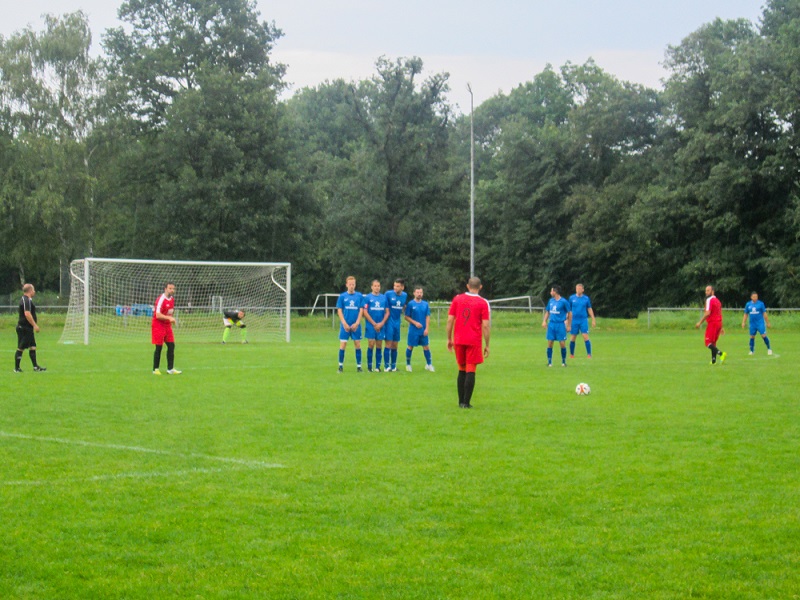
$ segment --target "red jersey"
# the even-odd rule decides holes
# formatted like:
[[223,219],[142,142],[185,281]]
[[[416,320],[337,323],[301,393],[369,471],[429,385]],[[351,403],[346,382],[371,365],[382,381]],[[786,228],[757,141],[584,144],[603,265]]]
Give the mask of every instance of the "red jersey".
[[720,301],[713,295],[706,298],[705,310],[710,312],[706,320],[709,323],[722,323],[722,306]]
[[487,300],[477,294],[467,292],[456,296],[452,302],[448,314],[455,317],[454,326],[454,343],[458,345],[481,346],[483,338],[482,331],[482,323],[490,319],[490,306]]
[[155,304],[153,318],[153,322],[167,326],[171,326],[171,323],[157,318],[155,313],[160,313],[163,315],[167,315],[172,316],[172,312],[174,311],[175,300],[174,296],[168,298],[165,294],[162,294],[157,300]]

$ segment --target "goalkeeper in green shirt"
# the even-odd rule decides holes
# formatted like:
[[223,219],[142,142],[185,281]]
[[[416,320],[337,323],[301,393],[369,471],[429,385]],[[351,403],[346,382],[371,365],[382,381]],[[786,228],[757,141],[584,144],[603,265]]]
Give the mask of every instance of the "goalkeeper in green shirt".
[[223,335],[223,344],[227,343],[231,330],[234,326],[239,328],[241,332],[241,339],[242,343],[247,343],[246,334],[246,326],[243,320],[246,312],[239,310],[223,311],[223,321],[225,329]]

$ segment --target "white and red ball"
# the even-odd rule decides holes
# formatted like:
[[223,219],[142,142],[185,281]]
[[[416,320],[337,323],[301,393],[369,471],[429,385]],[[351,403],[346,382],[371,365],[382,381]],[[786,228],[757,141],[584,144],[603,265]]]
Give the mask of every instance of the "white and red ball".
[[591,391],[590,386],[586,383],[579,383],[576,387],[575,392],[576,390],[576,394],[582,396],[589,395]]

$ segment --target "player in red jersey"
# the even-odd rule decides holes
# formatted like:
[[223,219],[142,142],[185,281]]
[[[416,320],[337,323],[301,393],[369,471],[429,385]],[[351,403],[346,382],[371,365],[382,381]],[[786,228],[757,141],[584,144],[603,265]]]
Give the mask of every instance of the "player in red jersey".
[[716,345],[723,330],[722,306],[720,301],[715,295],[715,289],[709,284],[705,290],[706,298],[704,314],[700,321],[696,323],[696,328],[700,327],[703,321],[706,321],[705,340],[705,344],[711,351],[711,365],[716,364],[718,356],[720,364],[724,362],[728,354],[720,350]]
[[167,283],[163,294],[156,300],[151,328],[151,341],[155,346],[153,368],[153,375],[161,375],[160,367],[161,354],[164,342],[167,346],[167,352],[168,374],[181,374],[181,371],[174,369],[174,350],[175,346],[172,325],[176,320],[173,315],[175,302],[174,295],[176,286],[172,283]]
[[478,277],[470,277],[467,286],[467,292],[456,296],[450,306],[447,324],[447,344],[449,352],[454,352],[459,370],[457,384],[460,408],[471,408],[471,399],[475,384],[475,378],[477,365],[483,363],[489,354],[490,328],[490,319],[491,315],[489,303],[479,295],[482,285]]

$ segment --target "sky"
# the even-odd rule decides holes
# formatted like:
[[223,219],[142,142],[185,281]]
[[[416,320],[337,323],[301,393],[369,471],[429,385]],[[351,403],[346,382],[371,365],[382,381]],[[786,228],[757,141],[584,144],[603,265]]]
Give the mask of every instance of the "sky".
[[[359,80],[374,76],[376,59],[420,56],[424,65],[423,77],[445,72],[450,74],[448,100],[463,114],[470,110],[469,84],[473,90],[475,106],[500,92],[507,93],[519,85],[531,80],[549,64],[557,68],[569,62],[580,64],[591,58],[605,71],[623,80],[658,88],[667,74],[661,65],[668,46],[681,44],[682,39],[713,19],[748,19],[758,26],[764,0],[405,0],[396,3],[378,0],[256,0],[262,20],[273,22],[283,33],[272,53],[273,60],[288,65],[286,81],[291,84],[287,94],[334,79]],[[93,34],[93,54],[101,54],[100,38],[106,29],[121,25],[116,14],[122,0],[25,0],[21,5],[9,0],[1,0],[0,35],[7,36],[30,25],[35,31],[43,28],[42,14],[60,15],[82,9],[88,15]]]

